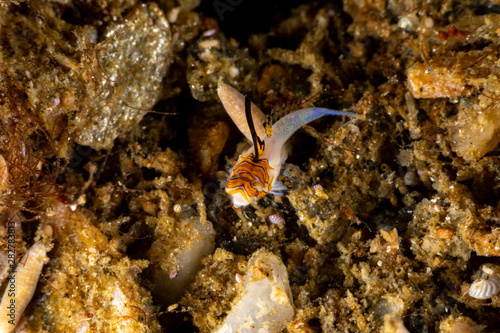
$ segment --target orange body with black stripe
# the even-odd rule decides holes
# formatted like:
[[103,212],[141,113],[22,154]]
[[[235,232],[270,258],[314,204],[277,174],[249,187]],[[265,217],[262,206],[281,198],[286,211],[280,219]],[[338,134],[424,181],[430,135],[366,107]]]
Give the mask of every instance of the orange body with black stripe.
[[261,198],[271,191],[274,178],[274,176],[271,171],[275,170],[269,165],[268,159],[263,159],[255,160],[253,153],[248,156],[241,156],[237,163],[233,168],[229,179],[226,186],[226,192],[231,195],[240,194],[247,202],[251,202]]
[[[287,188],[282,182],[278,180],[281,167],[287,156],[285,144],[289,137],[302,126],[325,115],[338,115],[349,116],[364,119],[359,115],[345,111],[338,111],[322,108],[308,108],[295,111],[282,118],[272,126],[271,130],[266,125],[266,118],[260,109],[248,100],[245,106],[245,97],[229,85],[221,83],[218,89],[218,94],[226,111],[239,129],[249,140],[254,142],[254,146],[250,148],[240,156],[232,169],[225,190],[230,195],[234,208],[238,209],[251,203],[263,197],[268,193],[282,195]],[[247,117],[250,111],[252,116]]]

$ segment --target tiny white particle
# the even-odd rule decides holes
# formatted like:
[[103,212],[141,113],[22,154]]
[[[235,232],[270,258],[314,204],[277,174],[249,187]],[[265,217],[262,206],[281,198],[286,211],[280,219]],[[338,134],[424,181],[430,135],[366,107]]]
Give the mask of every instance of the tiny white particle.
[[231,75],[233,78],[237,76],[237,74],[238,76],[240,72],[238,68],[233,66],[233,67],[230,68],[230,71]]
[[203,34],[204,37],[209,37],[215,34],[216,32],[216,30],[215,29],[212,29],[205,31]]
[[221,43],[217,40],[215,39],[207,39],[209,40],[204,40],[199,43],[200,48],[206,49],[215,48],[219,48],[220,44]]

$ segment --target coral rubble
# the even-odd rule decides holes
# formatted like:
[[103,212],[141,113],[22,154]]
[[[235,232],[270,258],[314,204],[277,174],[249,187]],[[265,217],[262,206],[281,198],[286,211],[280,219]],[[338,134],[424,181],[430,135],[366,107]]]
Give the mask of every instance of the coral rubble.
[[[270,332],[491,332],[500,327],[497,268],[500,264],[500,69],[500,13],[498,1],[316,1],[298,2],[167,0],[146,3],[135,0],[61,1],[45,2],[35,0],[0,2],[0,266],[2,305],[15,299],[18,332],[202,332],[263,329]],[[282,197],[269,195],[236,212],[224,190],[228,173],[240,154],[252,146],[234,125],[216,96],[219,82],[227,82],[262,108],[264,114],[255,125],[272,138],[272,124],[296,109],[315,106],[363,114],[364,120],[323,117],[298,130],[288,141],[288,158],[278,177],[289,189]],[[11,267],[18,267],[19,300],[9,295]],[[13,327],[0,318],[2,331],[13,331]]]

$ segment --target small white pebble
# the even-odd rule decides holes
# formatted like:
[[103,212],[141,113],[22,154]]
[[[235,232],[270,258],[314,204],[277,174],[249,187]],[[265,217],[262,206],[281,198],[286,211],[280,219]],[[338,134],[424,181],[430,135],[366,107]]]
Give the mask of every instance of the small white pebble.
[[423,23],[426,28],[430,28],[429,29],[434,27],[434,22],[432,18],[430,17],[426,17],[423,19]]
[[58,106],[60,103],[60,98],[55,98],[53,101],[53,105],[56,106]]
[[204,40],[199,43],[200,48],[206,49],[213,48],[219,48],[220,44],[220,43],[218,40],[214,39],[210,39],[208,40]]
[[177,8],[173,8],[167,15],[167,19],[170,23],[174,23],[177,21],[179,13],[180,13],[182,8],[180,7],[175,7]]
[[239,283],[243,282],[243,276],[241,274],[237,273],[235,276],[236,281]]
[[216,30],[215,29],[212,29],[205,31],[203,34],[204,37],[209,37],[215,34],[216,32]]
[[406,173],[403,178],[405,185],[410,186],[414,186],[418,184],[419,180],[415,172],[411,171],[406,172]]
[[53,228],[48,224],[44,224],[46,225],[41,226],[41,229],[43,233],[46,237],[50,237],[50,239],[53,235]]
[[173,208],[174,212],[178,214],[182,213],[182,206],[179,204],[175,204]]
[[167,308],[167,311],[171,312],[172,311],[176,309],[179,305],[176,303],[171,305]]
[[274,214],[269,216],[269,219],[272,224],[280,224],[284,222],[284,221],[283,217],[278,214]]
[[230,68],[230,73],[232,78],[233,76],[233,78],[240,74],[240,72],[238,68],[233,66],[233,67]]
[[408,17],[405,16],[401,18],[398,23],[398,27],[404,30],[412,30],[414,25]]

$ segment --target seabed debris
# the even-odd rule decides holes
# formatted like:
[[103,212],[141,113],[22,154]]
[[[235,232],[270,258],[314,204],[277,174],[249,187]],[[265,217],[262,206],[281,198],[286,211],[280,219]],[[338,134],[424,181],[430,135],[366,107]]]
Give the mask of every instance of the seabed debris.
[[[297,2],[171,0],[154,2],[98,0],[49,2],[16,0],[0,2],[0,230],[1,332],[255,332],[494,332],[500,325],[499,310],[500,225],[500,9],[498,1],[321,1]],[[262,190],[266,174],[276,186],[235,209],[224,188],[234,186],[230,177],[239,156],[251,149],[254,153],[253,168],[240,168],[241,191]],[[262,110],[261,114],[243,112],[236,126],[225,110],[217,90],[224,85],[234,87],[241,101],[250,100]],[[298,110],[347,110],[364,118],[322,117],[298,129],[279,127]],[[255,172],[267,152],[262,143],[287,132],[294,133],[280,148],[272,174]]]

